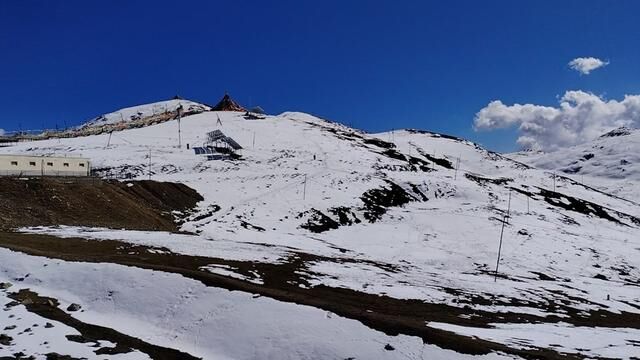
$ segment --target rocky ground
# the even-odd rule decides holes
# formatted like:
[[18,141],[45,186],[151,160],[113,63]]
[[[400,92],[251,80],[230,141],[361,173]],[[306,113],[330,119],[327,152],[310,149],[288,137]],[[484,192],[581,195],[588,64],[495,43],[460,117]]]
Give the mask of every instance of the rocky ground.
[[180,184],[152,181],[138,181],[125,183],[94,178],[34,178],[0,177],[0,229],[14,229],[27,226],[64,225],[77,225],[146,230],[178,231],[173,212],[180,212],[194,207],[202,198],[198,193],[186,186]]

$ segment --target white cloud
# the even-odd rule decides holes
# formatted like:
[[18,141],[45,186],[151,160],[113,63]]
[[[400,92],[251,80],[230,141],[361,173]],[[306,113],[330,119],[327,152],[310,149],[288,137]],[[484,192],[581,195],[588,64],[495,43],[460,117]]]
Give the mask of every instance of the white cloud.
[[605,66],[609,64],[609,61],[604,61],[597,58],[591,57],[582,57],[574,59],[568,63],[569,67],[579,72],[584,75],[588,75],[592,71]]
[[552,107],[529,104],[522,105],[518,104],[506,105],[498,100],[490,103],[476,114],[473,127],[477,130],[490,130],[518,126],[519,136],[517,142],[523,149],[529,149],[550,151],[592,140],[609,131],[622,126],[635,127],[640,127],[640,95],[626,95],[622,101],[608,100],[594,94],[582,91],[567,91],[560,99],[559,107]]
[[0,129],[0,136],[3,136],[5,134],[5,130],[1,128]]

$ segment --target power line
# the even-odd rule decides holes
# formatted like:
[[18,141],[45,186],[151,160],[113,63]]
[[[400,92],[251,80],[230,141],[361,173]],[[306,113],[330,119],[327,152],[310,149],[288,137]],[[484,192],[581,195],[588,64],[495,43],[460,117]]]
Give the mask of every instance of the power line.
[[499,246],[495,272],[494,281],[495,283],[497,280],[498,272],[500,260],[503,237],[505,224],[510,215],[511,194],[510,190],[509,195],[508,208],[507,213],[503,218],[500,236]]

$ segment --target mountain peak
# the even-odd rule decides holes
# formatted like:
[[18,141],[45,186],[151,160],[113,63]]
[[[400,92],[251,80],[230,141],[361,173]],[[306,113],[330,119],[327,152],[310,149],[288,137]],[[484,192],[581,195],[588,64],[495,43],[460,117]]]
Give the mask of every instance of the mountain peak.
[[623,126],[608,132],[600,136],[602,138],[609,137],[613,137],[630,135],[633,131],[633,129]]

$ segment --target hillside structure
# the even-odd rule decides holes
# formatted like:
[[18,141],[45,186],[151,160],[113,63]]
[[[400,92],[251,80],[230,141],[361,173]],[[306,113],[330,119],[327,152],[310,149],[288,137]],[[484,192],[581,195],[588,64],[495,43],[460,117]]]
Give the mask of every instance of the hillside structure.
[[193,150],[196,155],[202,155],[206,156],[208,160],[217,160],[232,157],[234,156],[236,151],[241,150],[243,147],[232,138],[226,135],[219,130],[215,130],[207,133],[207,140],[202,147],[194,147]]
[[251,113],[263,115],[267,114],[266,113],[263,108],[259,106],[256,106],[252,108],[248,111]]
[[41,156],[13,155],[0,155],[0,176],[73,176],[78,177],[90,175],[90,163],[89,159],[78,157],[63,157]]
[[211,109],[214,111],[231,111],[246,112],[247,110],[240,105],[231,98],[228,94],[229,93],[225,93],[224,97]]

